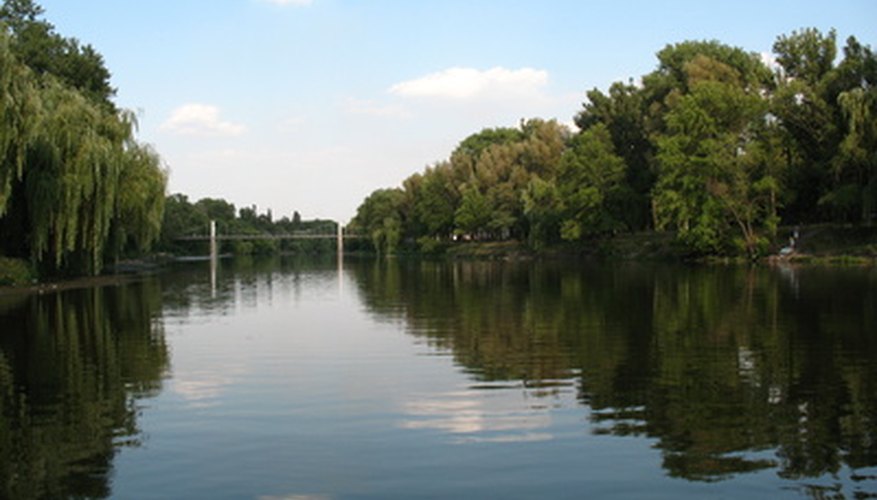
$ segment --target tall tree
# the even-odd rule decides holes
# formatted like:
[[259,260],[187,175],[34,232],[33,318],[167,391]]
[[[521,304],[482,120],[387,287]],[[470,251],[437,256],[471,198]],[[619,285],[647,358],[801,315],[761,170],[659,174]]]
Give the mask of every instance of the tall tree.
[[37,75],[51,74],[67,85],[78,90],[94,102],[113,110],[115,109],[112,99],[117,91],[110,84],[110,74],[101,55],[90,45],[81,45],[79,41],[73,38],[66,38],[56,33],[53,25],[42,19],[45,10],[32,0],[5,0],[0,10],[0,21],[11,36],[11,49],[18,59],[33,70]]
[[626,182],[629,187],[629,196],[624,200],[625,208],[620,215],[628,227],[635,230],[641,230],[650,227],[653,219],[651,213],[650,193],[655,181],[655,174],[653,166],[654,147],[649,138],[648,122],[647,118],[648,110],[643,89],[630,83],[616,82],[610,86],[608,95],[597,89],[587,92],[588,101],[576,117],[576,124],[583,131],[599,123],[607,127],[611,136],[615,151],[623,158],[626,166]]
[[[0,19],[5,27],[0,34],[0,203],[0,251],[7,256],[29,259],[36,268],[46,273],[98,273],[109,255],[117,255],[126,248],[145,249],[157,236],[162,216],[166,175],[156,154],[149,148],[139,145],[134,138],[134,120],[130,113],[118,112],[108,100],[111,93],[93,94],[83,79],[69,80],[72,71],[83,71],[84,65],[74,58],[82,54],[98,63],[95,68],[104,69],[99,54],[91,49],[80,51],[78,43],[56,35],[51,25],[39,19],[43,9],[29,0],[8,0],[0,9]],[[90,71],[86,68],[81,76],[86,77]]]
[[0,33],[0,218],[4,215],[8,207],[14,181],[21,178],[25,170],[27,149],[37,132],[41,104],[37,87],[29,69],[20,64],[10,50],[8,36]]
[[584,131],[573,139],[570,147],[564,154],[561,160],[557,177],[557,187],[563,208],[563,219],[560,236],[565,240],[575,241],[583,237],[607,233],[623,228],[622,215],[617,209],[619,202],[627,193],[624,182],[625,176],[625,164],[622,158],[616,155],[608,128],[602,124],[597,124]]
[[808,28],[800,31],[794,31],[789,35],[782,35],[778,37],[773,46],[773,50],[776,55],[776,60],[782,69],[785,78],[803,81],[810,85],[817,85],[833,69],[837,51],[835,30],[830,30],[828,34],[824,35],[816,28]]
[[790,171],[788,183],[793,196],[787,211],[789,218],[797,221],[818,220],[842,220],[850,222],[868,219],[873,211],[874,187],[871,183],[873,162],[861,153],[869,148],[868,123],[874,109],[873,89],[877,82],[877,59],[869,47],[861,44],[852,36],[847,41],[842,62],[836,66],[836,34],[833,30],[825,35],[815,29],[807,29],[777,38],[773,48],[780,66],[779,85],[772,110],[787,132],[793,149],[800,159]]
[[357,209],[357,214],[351,224],[353,230],[367,234],[371,239],[374,247],[379,253],[386,254],[395,252],[402,238],[402,216],[400,209],[404,201],[404,192],[400,189],[381,189],[370,194]]
[[658,138],[658,158],[661,170],[655,193],[656,216],[661,227],[673,227],[679,231],[680,238],[693,250],[700,253],[726,252],[734,240],[729,229],[736,225],[739,229],[739,245],[752,256],[757,256],[765,244],[764,232],[773,232],[776,222],[771,210],[771,192],[776,189],[776,180],[765,170],[760,162],[750,160],[758,141],[753,132],[765,120],[766,104],[758,94],[749,93],[737,86],[715,81],[706,81],[696,85],[690,94],[680,98],[667,116],[667,133]]

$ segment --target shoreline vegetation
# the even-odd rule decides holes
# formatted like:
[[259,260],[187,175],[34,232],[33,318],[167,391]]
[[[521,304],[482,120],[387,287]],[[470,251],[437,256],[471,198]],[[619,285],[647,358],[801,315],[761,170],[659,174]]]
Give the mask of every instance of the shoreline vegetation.
[[[851,35],[841,48],[836,32],[807,28],[777,37],[770,62],[762,55],[715,41],[686,41],[666,46],[656,54],[657,68],[639,79],[613,83],[607,92],[593,88],[575,118],[575,129],[553,120],[522,119],[518,127],[485,129],[463,139],[447,158],[403,180],[400,187],[374,190],[360,205],[350,227],[370,238],[370,246],[379,254],[415,251],[430,254],[447,247],[460,254],[489,254],[509,240],[524,242],[524,253],[550,252],[637,256],[642,250],[624,243],[671,233],[674,239],[646,252],[691,260],[760,261],[782,250],[784,260],[844,259],[843,250],[832,256],[806,252],[787,241],[790,233],[804,226],[867,227],[877,222],[877,70],[877,55]],[[458,240],[480,242],[479,246],[456,250]],[[853,261],[873,253],[851,249]]]
[[[515,260],[581,258],[607,260],[687,262],[691,263],[718,264],[774,265],[779,264],[818,265],[855,265],[870,266],[877,265],[877,226],[845,226],[822,224],[798,228],[801,234],[795,250],[784,255],[780,252],[789,241],[778,240],[771,244],[772,252],[756,260],[752,260],[745,256],[700,256],[687,253],[687,249],[679,244],[674,233],[663,232],[628,233],[593,241],[588,246],[574,245],[560,245],[536,251],[522,243],[514,241],[477,243],[470,242],[449,246],[441,257],[453,259]],[[788,234],[795,230],[789,227]]]
[[[874,264],[877,246],[877,55],[851,35],[839,45],[836,32],[807,28],[777,37],[770,58],[713,40],[678,42],[656,52],[656,69],[640,78],[589,91],[572,127],[541,118],[522,119],[517,127],[486,128],[463,139],[447,158],[403,180],[400,187],[377,189],[363,200],[346,231],[363,236],[344,249],[352,253],[496,259],[566,258],[570,257],[729,262],[765,262]],[[205,255],[204,242],[185,241],[187,236],[202,235],[212,220],[221,234],[245,235],[336,232],[336,221],[259,213],[256,206],[238,208],[223,199],[206,198],[191,203],[185,194],[167,194],[167,171],[158,153],[136,139],[136,116],[115,106],[115,93],[103,57],[92,46],[58,34],[34,0],[4,0],[0,6],[0,286],[44,287],[77,279],[148,271],[177,255]],[[222,241],[218,252],[232,255],[325,254],[336,251],[332,240],[252,240]]]
[[[755,261],[742,257],[690,256],[678,243],[675,234],[668,232],[629,233],[594,241],[587,247],[579,245],[562,245],[536,250],[519,241],[485,242],[461,242],[445,247],[439,252],[428,254],[415,251],[397,253],[398,258],[418,258],[460,260],[512,261],[581,259],[613,261],[646,261],[685,262],[709,265],[750,265],[771,266],[775,265],[862,266],[871,267],[877,265],[877,226],[846,226],[823,224],[798,228],[801,234],[797,250],[782,256],[779,251],[788,242],[776,241],[772,246],[776,251]],[[17,294],[44,293],[96,286],[115,286],[131,282],[142,275],[161,271],[177,263],[210,259],[206,255],[189,256],[164,253],[141,258],[125,260],[107,268],[105,274],[39,282],[28,272],[26,263],[0,257],[0,296]],[[262,257],[300,255],[300,251],[278,251],[273,253],[255,254]],[[254,254],[225,253],[223,258]],[[360,250],[351,253],[376,255],[375,252]],[[326,254],[321,249],[310,254]]]

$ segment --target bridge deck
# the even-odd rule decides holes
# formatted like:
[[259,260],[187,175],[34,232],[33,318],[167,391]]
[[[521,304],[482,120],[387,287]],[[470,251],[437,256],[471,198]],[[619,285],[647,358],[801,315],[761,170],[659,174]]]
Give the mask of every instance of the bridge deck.
[[[338,235],[334,233],[319,234],[301,233],[273,234],[264,233],[262,234],[220,234],[216,235],[216,241],[222,241],[245,240],[290,240],[301,239],[305,240],[312,239],[328,239],[337,240]],[[176,238],[175,241],[210,241],[210,235],[190,235]],[[344,239],[354,239],[361,238],[364,236],[357,234],[346,234],[342,235]]]

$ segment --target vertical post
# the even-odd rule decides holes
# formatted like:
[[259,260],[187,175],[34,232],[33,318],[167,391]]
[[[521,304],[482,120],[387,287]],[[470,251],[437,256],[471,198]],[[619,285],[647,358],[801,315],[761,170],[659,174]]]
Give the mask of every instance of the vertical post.
[[337,224],[337,268],[339,292],[339,295],[343,293],[343,227],[339,220]]
[[215,220],[211,220],[209,228],[210,244],[210,256],[211,260],[217,259],[217,253],[216,230],[216,225]]
[[212,298],[216,298],[216,279],[218,263],[218,251],[216,237],[216,227],[215,220],[210,220],[210,273],[211,295]]

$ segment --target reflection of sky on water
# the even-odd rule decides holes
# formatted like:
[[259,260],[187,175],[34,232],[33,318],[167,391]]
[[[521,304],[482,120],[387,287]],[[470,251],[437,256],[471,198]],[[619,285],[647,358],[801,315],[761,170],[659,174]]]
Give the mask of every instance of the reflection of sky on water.
[[287,494],[289,495],[273,496],[262,496],[258,497],[258,500],[329,500],[334,497],[329,495],[317,494]]
[[403,405],[403,412],[406,418],[399,424],[401,428],[412,430],[432,430],[451,435],[454,443],[504,443],[548,441],[554,439],[553,433],[547,431],[553,424],[551,413],[547,407],[529,405],[524,392],[514,389],[484,391],[472,390],[419,395]]
[[189,408],[208,408],[218,406],[222,395],[225,389],[234,383],[234,376],[242,369],[231,369],[226,366],[221,371],[211,370],[193,370],[182,372],[175,372],[170,382],[170,389],[183,398]]
[[[162,474],[205,477],[215,485],[234,476],[258,485],[256,492],[241,486],[251,499],[315,499],[363,495],[363,488],[373,487],[372,494],[409,492],[430,484],[434,492],[460,492],[451,485],[496,487],[483,481],[485,470],[506,482],[504,492],[538,491],[522,489],[516,470],[538,463],[538,479],[558,490],[562,482],[599,489],[603,481],[609,493],[629,476],[637,477],[638,493],[654,491],[650,485],[727,497],[745,482],[758,482],[763,492],[794,483],[778,477],[773,469],[757,472],[722,469],[776,458],[773,450],[753,450],[720,440],[731,434],[698,426],[697,417],[679,416],[682,411],[705,409],[710,412],[747,405],[784,417],[790,434],[811,437],[821,409],[804,399],[792,406],[794,395],[772,367],[772,351],[785,337],[742,333],[725,347],[710,338],[682,351],[693,355],[707,351],[706,382],[733,380],[731,395],[746,391],[748,400],[726,403],[705,390],[706,402],[679,399],[673,377],[645,386],[610,377],[645,371],[629,364],[651,362],[650,353],[662,354],[662,369],[700,367],[698,357],[683,363],[642,341],[642,322],[632,322],[630,330],[596,335],[590,315],[581,320],[562,302],[537,304],[546,317],[510,316],[525,328],[509,328],[508,314],[486,315],[482,311],[509,311],[508,302],[462,297],[473,304],[466,324],[460,304],[432,308],[450,291],[438,287],[434,295],[418,296],[427,282],[394,282],[385,276],[356,275],[356,268],[241,272],[219,269],[216,297],[208,295],[207,280],[194,284],[186,281],[166,287],[163,323],[174,360],[155,413],[143,416],[151,435],[149,456],[123,455],[131,464],[117,475],[117,487],[141,491],[155,476],[148,467],[163,463]],[[671,294],[662,311],[674,311],[676,281],[661,288],[646,288],[658,298]],[[569,328],[554,345],[544,346],[539,328]],[[796,294],[794,269],[791,276],[780,273],[780,299]],[[662,337],[654,336],[676,349],[675,334]],[[481,329],[495,328],[503,335],[481,335]],[[639,393],[655,385],[668,393]],[[180,440],[180,429],[187,429],[193,437]],[[749,291],[757,298],[774,289]],[[676,447],[678,436],[693,440]],[[454,335],[465,325],[469,335]],[[588,407],[595,396],[599,410]],[[692,427],[678,427],[672,418]]]

